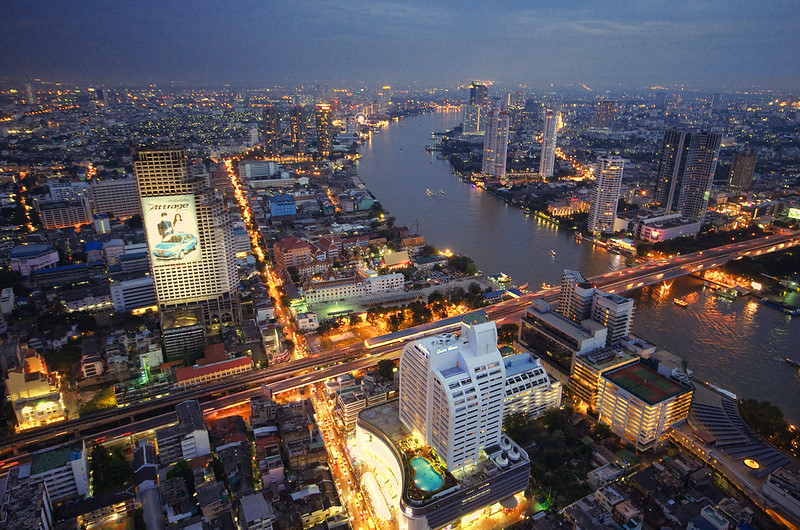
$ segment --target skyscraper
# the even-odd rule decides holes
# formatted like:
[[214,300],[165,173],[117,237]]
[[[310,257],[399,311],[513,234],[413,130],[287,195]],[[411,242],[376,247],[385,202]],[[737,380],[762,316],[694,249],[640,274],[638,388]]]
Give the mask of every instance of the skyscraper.
[[276,157],[280,155],[281,149],[280,122],[278,110],[275,106],[270,104],[264,109],[263,114],[264,123],[263,130],[265,145],[265,155],[268,157]]
[[477,81],[473,81],[470,85],[470,105],[484,106],[488,105],[488,89],[487,85],[481,82]]
[[703,222],[706,212],[713,178],[716,168],[721,142],[721,133],[705,130],[672,128],[665,133],[662,149],[654,199],[657,204],[665,209],[667,213],[679,213],[688,219]]
[[746,149],[741,153],[734,155],[729,176],[728,188],[734,192],[739,192],[750,188],[752,181],[757,160],[757,155],[749,149]]
[[201,308],[206,325],[239,321],[238,280],[233,243],[233,230],[229,214],[223,203],[221,195],[210,186],[209,173],[202,162],[190,166],[185,149],[169,144],[133,150],[134,172],[142,207],[144,226],[149,248],[152,274],[160,311]]
[[613,232],[616,217],[622,179],[624,163],[624,159],[618,156],[600,156],[597,161],[595,186],[592,195],[592,199],[588,222],[588,229],[592,232]]
[[542,132],[543,138],[541,149],[539,174],[541,178],[545,179],[553,176],[554,168],[557,133],[557,113],[550,109],[546,109]]
[[577,323],[592,317],[592,313],[593,299],[595,291],[594,287],[585,279],[579,271],[569,270],[564,270],[562,280],[557,311],[561,315]]
[[291,140],[293,152],[298,155],[306,154],[306,115],[305,108],[299,104],[292,107],[290,114],[291,136]]
[[463,105],[462,108],[464,113],[463,134],[468,135],[479,135],[483,133],[481,126],[484,121],[482,117],[483,111],[483,107],[476,105]]
[[484,140],[482,172],[485,175],[498,178],[504,178],[506,171],[506,165],[508,141],[509,121],[509,116],[504,112],[495,110],[490,112],[488,116]]
[[414,341],[404,348],[400,360],[399,410],[401,422],[435,451],[451,472],[471,464],[477,464],[481,450],[499,443],[501,439],[505,383],[505,366],[497,345],[497,331],[495,323],[478,314],[469,314],[462,317],[461,338],[445,334]]
[[333,126],[332,122],[333,118],[331,105],[326,103],[320,103],[316,105],[316,136],[319,152],[321,156],[326,158],[330,156],[332,148],[333,134]]

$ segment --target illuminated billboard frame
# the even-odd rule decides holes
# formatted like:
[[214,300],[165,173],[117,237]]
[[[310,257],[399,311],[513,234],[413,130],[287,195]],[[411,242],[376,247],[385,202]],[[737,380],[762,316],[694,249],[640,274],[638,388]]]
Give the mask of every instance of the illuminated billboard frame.
[[185,194],[142,198],[143,221],[145,228],[150,256],[154,267],[161,267],[194,262],[201,260],[200,240],[195,207],[194,194]]
[[788,213],[788,218],[791,219],[800,219],[800,208],[789,208]]

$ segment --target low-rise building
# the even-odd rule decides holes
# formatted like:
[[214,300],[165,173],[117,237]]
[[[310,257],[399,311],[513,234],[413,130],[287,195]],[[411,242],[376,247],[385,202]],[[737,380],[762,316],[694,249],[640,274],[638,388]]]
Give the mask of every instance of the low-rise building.
[[53,267],[58,263],[59,259],[58,252],[51,246],[47,244],[24,244],[16,246],[12,251],[10,258],[10,267],[12,271],[17,271],[24,277],[30,276],[36,270]]
[[11,468],[5,480],[0,486],[0,527],[10,530],[27,530],[34,529],[49,530],[53,528],[53,507],[46,487],[43,482],[33,482],[26,476],[27,472],[21,465]]
[[88,459],[86,447],[84,441],[78,441],[34,453],[30,466],[30,479],[32,483],[44,483],[47,489],[48,494],[53,502],[59,502],[84,496],[89,493],[89,482]]
[[162,428],[156,430],[156,440],[158,453],[161,466],[166,467],[182,459],[187,460],[197,457],[210,454],[211,450],[209,436],[203,420],[203,415],[199,403],[195,400],[181,402],[176,408],[179,424]]
[[550,377],[542,366],[540,360],[534,355],[527,353],[522,353],[503,358],[506,375],[504,405],[503,413],[504,417],[515,412],[526,414],[531,418],[539,418],[546,410],[559,407],[561,403],[562,387],[560,382]]
[[235,374],[249,372],[252,368],[252,360],[248,357],[241,357],[200,366],[196,365],[189,367],[180,367],[176,372],[177,385],[180,387],[186,387],[210,381],[227,377]]

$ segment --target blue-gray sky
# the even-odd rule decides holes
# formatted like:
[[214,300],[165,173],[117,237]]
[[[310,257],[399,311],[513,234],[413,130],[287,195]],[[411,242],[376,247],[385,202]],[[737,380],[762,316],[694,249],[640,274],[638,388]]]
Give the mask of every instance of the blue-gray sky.
[[800,3],[795,0],[670,0],[452,1],[414,0],[154,1],[4,1],[0,7],[0,77],[31,78],[105,84],[160,82],[171,80],[222,85],[254,86],[305,82],[442,85],[483,78],[506,84],[526,83],[533,88],[554,84],[583,83],[601,88],[682,83],[705,89],[729,89],[750,86],[800,90]]

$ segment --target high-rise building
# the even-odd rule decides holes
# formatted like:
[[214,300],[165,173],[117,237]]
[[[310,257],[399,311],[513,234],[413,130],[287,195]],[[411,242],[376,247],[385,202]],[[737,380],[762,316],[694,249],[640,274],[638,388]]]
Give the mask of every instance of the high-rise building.
[[463,134],[468,135],[478,135],[483,134],[483,130],[481,126],[484,122],[483,115],[483,107],[476,105],[464,105],[462,108],[464,113]]
[[588,222],[588,230],[595,233],[604,232],[613,232],[620,195],[624,164],[624,159],[618,156],[600,156],[597,161],[596,176]]
[[609,293],[597,289],[595,291],[592,312],[592,317],[594,321],[603,325],[608,329],[607,340],[608,345],[614,344],[629,335],[634,315],[634,303],[633,299],[623,297],[617,294]]
[[316,105],[316,136],[319,152],[321,156],[326,158],[330,156],[332,149],[332,145],[334,132],[333,129],[333,122],[332,105],[325,103],[320,103]]
[[497,346],[497,331],[495,323],[478,314],[467,314],[462,319],[461,338],[445,334],[415,341],[404,348],[400,361],[399,408],[400,421],[427,445],[433,448],[451,472],[471,464],[477,464],[482,450],[499,443],[501,439],[504,398],[505,365]]
[[555,153],[556,149],[558,112],[548,109],[545,112],[542,133],[543,138],[541,148],[539,176],[544,179],[553,177],[555,158]]
[[112,214],[118,219],[126,219],[142,212],[135,179],[130,177],[112,179],[108,178],[100,179],[95,177],[91,181],[91,190],[94,214]]
[[563,272],[557,312],[572,321],[578,323],[590,318],[592,314],[592,308],[595,290],[591,283],[586,280],[579,271],[569,270]]
[[265,156],[269,157],[276,157],[280,155],[281,151],[280,119],[278,110],[275,106],[270,104],[263,110],[263,118],[264,122],[263,127]]
[[668,213],[679,213],[688,219],[703,222],[706,213],[713,177],[715,172],[721,144],[721,133],[707,130],[673,128],[667,131],[663,141],[654,201]]
[[488,97],[488,86],[481,82],[477,81],[473,81],[469,86],[470,90],[470,105],[485,106],[489,104]]
[[509,118],[506,113],[498,110],[494,110],[489,112],[484,139],[482,173],[487,176],[499,178],[505,178],[508,141],[509,123]]
[[26,95],[26,105],[38,105],[38,98],[35,93],[30,83],[25,85]]
[[294,105],[290,112],[290,125],[291,129],[290,133],[293,152],[298,155],[306,154],[306,136],[307,132],[306,119],[306,112],[304,107],[300,105]]
[[746,149],[741,153],[734,155],[729,176],[728,188],[734,192],[739,192],[750,188],[752,181],[757,160],[757,155],[749,149]]
[[143,221],[151,259],[151,269],[160,311],[201,307],[206,325],[239,321],[238,280],[233,243],[233,230],[230,217],[220,194],[211,187],[208,172],[202,163],[190,166],[185,149],[169,144],[133,150],[134,171],[143,213]]
[[591,122],[591,127],[602,128],[607,128],[612,125],[616,112],[616,101],[603,100],[598,102],[593,116]]

